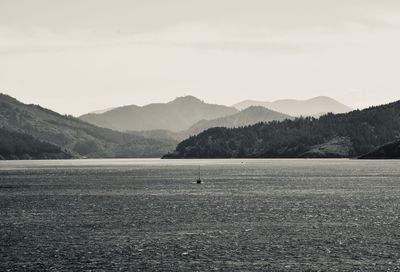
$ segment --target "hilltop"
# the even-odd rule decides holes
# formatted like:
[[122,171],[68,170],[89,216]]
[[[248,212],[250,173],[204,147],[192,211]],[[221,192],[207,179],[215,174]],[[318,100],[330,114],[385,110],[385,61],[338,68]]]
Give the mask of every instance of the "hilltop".
[[175,132],[186,130],[195,123],[204,119],[209,120],[233,114],[239,111],[232,107],[206,103],[195,97],[191,96],[178,97],[174,100],[167,103],[156,103],[147,105],[142,107],[134,105],[125,106],[112,109],[103,113],[91,113],[80,116],[79,118],[84,121],[95,125],[120,131],[136,131],[159,130],[167,130]]
[[325,113],[344,113],[348,112],[352,110],[351,108],[329,97],[325,96],[320,96],[306,100],[285,99],[272,102],[259,101],[253,100],[246,100],[232,106],[238,109],[244,109],[251,106],[262,106],[275,111],[284,113],[293,116],[302,117],[311,116],[318,117]]

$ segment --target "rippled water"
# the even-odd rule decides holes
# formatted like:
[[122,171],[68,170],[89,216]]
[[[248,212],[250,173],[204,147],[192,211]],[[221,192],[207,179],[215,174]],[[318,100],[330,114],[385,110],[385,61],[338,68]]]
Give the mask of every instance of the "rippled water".
[[[69,161],[30,161],[0,162],[0,271],[191,271],[286,271],[290,270],[323,271],[394,271],[400,268],[400,161],[314,160],[73,160]],[[200,164],[204,181],[202,185],[194,184]]]

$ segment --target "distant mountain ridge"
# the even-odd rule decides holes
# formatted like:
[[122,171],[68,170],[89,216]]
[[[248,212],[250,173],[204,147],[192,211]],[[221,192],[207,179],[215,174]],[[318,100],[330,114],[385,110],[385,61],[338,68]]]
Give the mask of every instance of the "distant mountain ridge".
[[[27,105],[8,95],[0,94],[0,139],[0,158],[60,158],[83,157],[101,158],[142,157],[158,157],[175,149],[177,143],[186,138],[212,128],[220,129],[225,128],[246,128],[255,124],[265,125],[269,122],[283,121],[293,119],[292,116],[259,106],[251,106],[240,111],[234,108],[230,107],[206,103],[192,96],[179,97],[171,102],[152,104],[141,107],[133,105],[106,110],[101,113],[83,115],[82,120],[69,116],[61,115],[48,109],[43,108],[37,105]],[[308,157],[321,153],[332,154],[339,151],[343,154],[353,150],[351,146],[341,148],[350,141],[338,137],[325,143],[315,143],[312,149],[305,153]],[[127,132],[121,132],[106,128],[102,128],[84,121],[88,117],[92,123],[99,123],[105,126],[117,127]],[[150,128],[146,130],[133,130],[128,128],[141,128]]]
[[197,134],[207,129],[214,127],[224,127],[229,128],[245,126],[252,125],[261,122],[277,121],[281,121],[287,119],[294,119],[291,116],[268,109],[264,107],[258,106],[251,106],[239,112],[232,115],[211,120],[202,120],[195,124],[190,127],[187,133],[191,135]]
[[192,96],[179,97],[172,101],[167,103],[159,103],[151,104],[141,107],[134,105],[125,106],[113,109],[100,114],[86,114],[79,117],[83,121],[102,127],[108,128],[120,131],[135,131],[158,130],[168,130],[176,132],[185,130],[195,123],[203,119],[213,119],[233,114],[239,111],[232,107],[213,104],[208,104]]
[[226,127],[230,128],[237,127],[246,126],[261,122],[278,121],[288,119],[292,119],[293,117],[267,109],[263,107],[250,107],[244,110],[243,110],[231,115],[210,120],[202,120],[196,123],[186,130],[176,132],[165,130],[132,131],[129,131],[130,134],[157,139],[165,139],[176,140],[181,141],[186,138],[197,134],[203,131],[213,127]]
[[[289,116],[309,116],[318,117],[328,112],[338,113],[347,112],[352,109],[331,98],[322,96],[313,98],[308,100],[280,100],[273,102],[264,102],[247,100],[230,107],[212,104],[208,104],[197,98],[192,96],[183,96],[166,103],[155,103],[143,106],[130,105],[94,112],[80,116],[79,118],[84,121],[95,125],[120,131],[128,131],[133,134],[138,135],[152,135],[158,138],[167,137],[165,138],[181,139],[186,136],[196,134],[206,129],[217,126],[226,127],[234,127],[254,124],[258,122],[266,122],[274,120],[282,120],[281,116],[276,115],[276,118],[271,118],[272,112],[276,112]],[[266,110],[251,113],[247,112],[240,113],[236,108],[242,110],[251,107],[264,107],[271,111],[267,114]],[[257,112],[261,116],[256,116]]]
[[272,110],[284,113],[293,116],[311,116],[318,117],[323,114],[328,112],[337,113],[344,113],[348,112],[352,110],[351,108],[329,97],[325,96],[321,96],[313,98],[306,100],[299,100],[289,99],[279,100],[272,102],[268,102],[252,100],[246,100],[238,103],[232,106],[240,110],[252,106],[262,106]]
[[[212,104],[208,104],[197,98],[192,96],[183,96],[167,103],[157,103],[151,104],[141,107],[135,105],[125,106],[83,115],[80,119],[98,126],[126,132],[135,135],[167,140],[182,140],[192,135],[198,134],[204,130],[214,127],[237,127],[251,125],[260,122],[279,121],[293,117],[286,112],[292,112],[295,116],[300,114],[318,117],[326,112],[342,112],[349,111],[350,108],[328,97],[318,97],[311,99],[302,101],[298,100],[280,100],[272,102],[246,101],[235,106],[242,109],[239,111],[232,107]],[[253,104],[262,104],[259,106],[248,106]]]
[[[164,158],[305,158],[329,158],[356,157],[368,153],[389,142],[396,140],[400,135],[400,101],[363,110],[357,110],[342,114],[325,114],[318,119],[309,117],[292,120],[276,121],[238,128],[212,128],[205,131],[196,136],[191,137],[181,142],[173,153],[167,154]],[[393,145],[383,146],[383,150],[389,150]]]
[[[0,123],[1,133],[0,137],[11,139],[10,135],[16,135],[16,139],[26,139],[27,146],[26,150],[31,152],[33,156],[40,157],[39,153],[34,151],[35,145],[39,145],[38,141],[42,142],[47,149],[52,149],[58,152],[54,153],[64,153],[70,156],[81,157],[94,157],[92,158],[105,157],[111,158],[120,157],[160,157],[165,151],[172,150],[176,144],[176,141],[170,140],[150,139],[140,136],[132,135],[94,126],[71,116],[65,116],[41,107],[37,105],[30,105],[24,104],[13,98],[7,95],[0,94]],[[8,152],[6,156],[12,156],[12,152],[19,153],[17,144],[14,149],[3,149]],[[53,148],[55,145],[58,149]]]

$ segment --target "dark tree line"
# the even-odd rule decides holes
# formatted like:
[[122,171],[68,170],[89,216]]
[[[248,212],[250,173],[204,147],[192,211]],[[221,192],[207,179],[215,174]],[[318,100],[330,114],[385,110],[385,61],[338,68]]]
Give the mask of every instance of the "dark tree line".
[[335,137],[350,137],[352,148],[352,156],[358,156],[369,152],[381,145],[399,138],[400,134],[400,102],[393,103],[363,110],[358,110],[344,114],[326,114],[318,119],[310,117],[287,120],[279,122],[259,123],[254,125],[231,129],[218,127],[207,130],[180,143],[174,153],[167,154],[164,158],[252,158],[299,157],[313,146],[325,143]]
[[68,158],[71,156],[65,152],[61,150],[61,148],[52,144],[38,140],[29,135],[17,132],[6,130],[0,127],[0,159],[36,159],[59,158]]

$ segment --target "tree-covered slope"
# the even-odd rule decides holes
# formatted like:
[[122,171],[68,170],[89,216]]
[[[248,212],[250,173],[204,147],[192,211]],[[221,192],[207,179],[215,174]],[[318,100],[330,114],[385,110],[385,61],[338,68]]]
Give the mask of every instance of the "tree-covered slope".
[[68,152],[55,145],[45,142],[38,140],[31,136],[26,134],[13,131],[10,131],[0,128],[0,159],[67,159],[73,157]]
[[[198,135],[185,140],[179,144],[174,152],[166,155],[165,158],[231,158],[235,157],[264,158],[307,157],[307,153],[311,157],[316,157],[318,152],[327,148],[317,148],[323,145],[328,146],[337,139],[342,139],[334,144],[340,153],[331,152],[336,148],[329,148],[330,154],[325,153],[320,157],[343,157],[343,150],[347,150],[345,157],[356,156],[370,152],[379,146],[395,139],[400,136],[400,101],[363,110],[358,110],[344,114],[327,114],[318,119],[312,118],[301,118],[279,122],[261,123],[255,125],[238,128],[212,128]],[[346,148],[340,148],[340,142],[347,144]],[[312,149],[320,151],[312,153]]]
[[264,107],[258,106],[251,106],[235,114],[211,120],[204,120],[200,121],[189,128],[188,133],[190,135],[197,134],[207,129],[214,127],[225,127],[230,128],[251,125],[261,122],[278,121],[292,118],[291,116],[278,112],[270,110]]
[[176,142],[171,140],[163,140],[149,139],[141,136],[131,135],[91,125],[71,116],[65,116],[36,105],[30,105],[24,104],[9,96],[0,94],[0,127],[5,130],[28,134],[37,139],[60,147],[77,156],[96,157],[158,157],[174,148]]
[[378,147],[378,148],[366,154],[359,157],[361,159],[400,159],[400,140],[396,140],[396,141],[391,142]]

